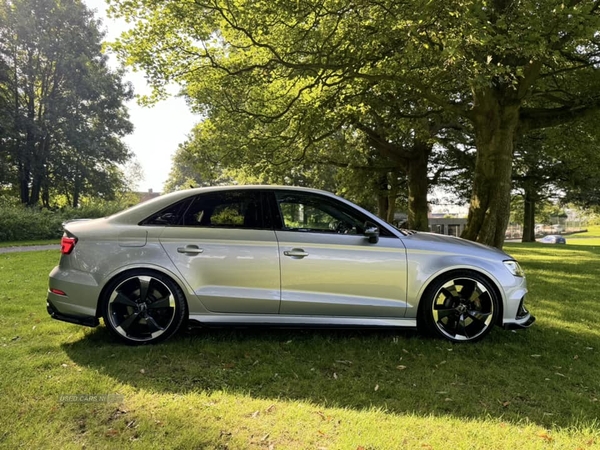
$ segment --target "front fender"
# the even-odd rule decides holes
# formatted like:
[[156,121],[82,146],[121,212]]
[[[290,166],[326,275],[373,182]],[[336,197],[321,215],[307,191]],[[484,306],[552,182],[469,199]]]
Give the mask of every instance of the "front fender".
[[424,292],[435,279],[447,273],[459,270],[466,270],[476,272],[484,276],[492,283],[500,297],[502,309],[506,303],[506,296],[503,286],[518,285],[514,277],[503,265],[501,261],[462,255],[441,255],[437,258],[432,258],[431,254],[409,255],[408,292],[407,298],[408,302],[407,317],[417,317],[418,313],[417,307]]

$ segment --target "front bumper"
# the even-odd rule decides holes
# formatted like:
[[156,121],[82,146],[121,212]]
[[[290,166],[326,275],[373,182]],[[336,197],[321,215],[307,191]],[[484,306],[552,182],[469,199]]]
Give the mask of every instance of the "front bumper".
[[529,328],[536,320],[536,319],[533,315],[529,314],[528,314],[525,320],[517,322],[513,322],[507,323],[504,324],[504,329],[508,330],[512,330]]
[[509,321],[505,321],[504,325],[503,325],[505,329],[510,330],[529,328],[535,321],[537,319],[532,315],[530,313],[524,305],[525,297],[523,296],[520,301],[518,307],[515,320]]

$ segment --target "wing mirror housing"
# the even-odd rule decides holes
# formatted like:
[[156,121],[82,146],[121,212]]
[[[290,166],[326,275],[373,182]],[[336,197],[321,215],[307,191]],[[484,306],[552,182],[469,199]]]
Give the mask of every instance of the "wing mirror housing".
[[376,244],[379,240],[379,233],[380,235],[379,229],[375,224],[368,222],[365,225],[364,235],[368,238],[368,242],[374,244]]

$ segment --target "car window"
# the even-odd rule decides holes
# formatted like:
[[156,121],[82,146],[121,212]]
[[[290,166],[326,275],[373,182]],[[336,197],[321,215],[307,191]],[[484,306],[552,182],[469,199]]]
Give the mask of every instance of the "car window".
[[224,191],[201,194],[174,205],[152,216],[144,222],[145,224],[193,227],[256,228],[270,227],[270,221],[264,219],[260,192],[242,190],[240,191]]
[[359,212],[352,209],[341,203],[323,196],[303,193],[277,192],[276,197],[282,221],[282,229],[288,231],[311,232],[343,234],[360,234],[364,233],[365,222],[369,219]]
[[184,213],[191,203],[191,199],[188,198],[178,202],[166,208],[142,221],[141,225],[177,225],[179,224]]

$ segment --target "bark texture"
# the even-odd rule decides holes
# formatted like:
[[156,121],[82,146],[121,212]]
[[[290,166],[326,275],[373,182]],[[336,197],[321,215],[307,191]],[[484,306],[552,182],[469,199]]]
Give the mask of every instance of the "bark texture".
[[408,228],[419,231],[429,231],[428,216],[428,207],[427,196],[429,187],[428,170],[428,161],[432,148],[431,144],[424,142],[416,142],[407,164],[408,198]]
[[529,184],[525,184],[524,201],[524,218],[522,242],[535,242],[535,209],[537,196],[533,186]]
[[507,100],[508,95],[501,90],[488,88],[474,92],[475,104],[471,115],[475,133],[477,153],[475,172],[467,225],[461,237],[499,248],[502,248],[509,219],[513,146],[514,138],[519,122],[519,102]]

